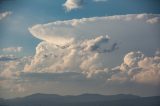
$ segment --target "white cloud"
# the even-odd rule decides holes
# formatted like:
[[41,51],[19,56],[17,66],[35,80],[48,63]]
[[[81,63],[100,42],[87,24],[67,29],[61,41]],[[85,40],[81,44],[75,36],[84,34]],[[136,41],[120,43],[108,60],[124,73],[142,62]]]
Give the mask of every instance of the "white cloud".
[[24,67],[27,63],[29,64],[31,60],[31,57],[16,58],[15,56],[11,55],[6,55],[4,56],[0,56],[0,77],[6,79],[4,78],[10,79],[19,77],[19,73],[23,71]]
[[12,12],[8,11],[0,13],[0,20],[1,20],[12,14]]
[[[36,38],[43,40],[36,46],[36,52],[33,58],[23,59],[13,59],[6,61],[3,55],[0,64],[0,79],[6,79],[8,81],[2,84],[7,86],[5,87],[11,89],[19,89],[19,91],[25,92],[27,89],[33,91],[38,88],[41,91],[50,91],[50,89],[56,89],[54,93],[62,93],[67,94],[71,93],[75,94],[75,88],[78,93],[90,92],[111,93],[137,93],[141,94],[143,91],[143,95],[149,95],[148,91],[144,91],[144,86],[142,85],[148,86],[147,90],[151,90],[150,87],[157,88],[159,87],[159,69],[159,63],[160,65],[159,56],[159,50],[156,48],[159,48],[159,35],[160,31],[154,28],[156,24],[148,24],[147,20],[152,18],[159,17],[159,15],[151,14],[130,14],[128,15],[120,15],[114,16],[98,17],[86,18],[52,22],[47,24],[38,24],[28,29]],[[13,82],[8,83],[11,85],[9,87],[6,83],[12,80]],[[126,87],[132,89],[132,90],[126,90]],[[156,54],[152,53],[157,49]],[[150,92],[156,94],[157,92],[152,89],[155,92]],[[92,88],[96,88],[92,92]],[[135,88],[133,91],[133,86],[133,84]],[[14,87],[14,82],[16,84]],[[139,52],[141,51],[145,53]],[[43,86],[42,81],[44,84]],[[30,84],[31,86],[27,85]],[[66,88],[62,89],[59,88]]]
[[[26,65],[25,70],[27,72],[32,72],[34,69],[34,72],[53,72],[51,73],[60,72],[65,72],[67,71],[72,72],[74,71],[81,72],[88,77],[90,77],[100,72],[105,71],[109,68],[113,68],[109,65],[116,64],[113,66],[116,66],[118,62],[124,54],[124,52],[128,52],[128,49],[134,50],[138,46],[140,50],[145,50],[146,46],[150,43],[149,47],[153,48],[157,48],[159,42],[155,42],[156,38],[149,34],[152,26],[149,24],[147,24],[147,20],[151,18],[157,17],[160,15],[148,14],[131,14],[127,15],[122,15],[103,17],[96,17],[88,18],[76,19],[65,21],[58,21],[46,24],[38,24],[28,29],[32,34],[34,36],[44,41],[36,47],[36,54],[30,65]],[[138,54],[136,54],[135,59],[128,59],[133,57],[129,57],[125,56],[124,60],[126,62],[123,68],[127,67],[127,65],[135,65],[138,60],[143,57],[138,57]],[[144,39],[145,37],[145,42],[137,42],[135,48],[135,40],[140,39]],[[144,28],[140,25],[148,26],[149,29],[143,29],[139,30],[139,28]],[[112,55],[111,52],[116,50],[118,55]],[[124,42],[120,44],[114,41]],[[159,33],[154,33],[156,37]],[[121,48],[117,51],[118,46]],[[109,37],[105,35],[109,33]]]
[[144,53],[137,51],[139,52],[131,52],[126,54],[124,58],[124,62],[121,64],[119,68],[120,72],[121,73],[118,73],[114,75],[113,75],[111,79],[114,80],[122,80],[122,79],[126,81],[131,81],[139,83],[150,84],[154,84],[159,85],[160,81],[160,57],[158,56],[148,57],[143,54]]
[[[7,60],[3,58],[2,62],[0,59],[0,87],[4,89],[2,92],[5,91],[9,92],[7,93],[20,92],[24,92],[26,88],[25,88],[22,86],[25,81],[21,79],[21,74],[23,71],[25,65],[30,63],[32,57],[30,57],[16,58],[16,57],[12,55],[10,56],[2,56],[4,57],[8,57]],[[2,57],[1,55],[0,58]],[[3,61],[4,60],[6,61]]]
[[160,17],[153,17],[155,18],[151,18],[146,21],[151,24],[160,23]]
[[[29,30],[32,34],[35,37],[48,42],[51,43],[53,43],[57,45],[64,45],[79,41],[80,40],[91,39],[96,37],[100,35],[105,35],[109,33],[114,33],[112,32],[116,29],[118,31],[122,31],[121,28],[117,28],[120,27],[117,25],[121,25],[121,27],[127,29],[127,27],[120,24],[122,23],[122,22],[128,25],[127,26],[133,25],[131,24],[134,23],[140,22],[142,25],[145,24],[148,19],[148,17],[151,18],[157,17],[153,14],[131,14],[129,15],[122,15],[103,17],[94,17],[90,18],[74,19],[66,21],[59,21],[53,22],[46,24],[42,24],[34,25],[33,27],[29,28]],[[114,39],[115,37],[115,35],[111,35],[113,36]],[[132,28],[135,28],[135,26],[132,26]],[[123,35],[118,34],[121,36]],[[135,25],[139,26],[136,24],[135,24]],[[138,30],[137,32],[139,33]],[[119,38],[121,37],[116,37]],[[156,15],[158,16],[160,15]]]
[[63,5],[66,9],[68,11],[72,11],[70,10],[81,8],[83,4],[84,1],[82,0],[66,0],[66,1]]
[[113,52],[117,49],[112,47],[114,44],[109,45],[109,40],[110,40],[108,36],[97,36],[99,37],[90,40],[86,40],[82,42],[76,43],[72,43],[74,44],[64,47],[66,46],[58,46],[54,44],[46,42],[42,42],[37,46],[36,50],[36,54],[30,65],[26,65],[24,71],[27,72],[35,72],[39,73],[46,72],[54,73],[61,72],[81,72],[88,76],[88,77],[92,75],[102,71],[102,70],[106,69],[103,63],[101,63],[101,56],[105,55],[105,53],[108,53]]
[[3,48],[2,51],[7,52],[21,52],[23,49],[23,47],[9,47],[7,48]]

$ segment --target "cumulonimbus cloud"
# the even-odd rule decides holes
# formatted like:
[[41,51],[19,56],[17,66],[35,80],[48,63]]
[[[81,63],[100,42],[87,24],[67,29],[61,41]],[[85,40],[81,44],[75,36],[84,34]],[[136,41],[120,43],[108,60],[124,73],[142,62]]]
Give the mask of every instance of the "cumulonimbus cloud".
[[[131,26],[132,22],[133,23],[137,24],[135,23],[139,22],[142,24],[147,24],[151,19],[159,17],[159,15],[153,14],[132,14],[128,15],[123,15],[100,17],[85,18],[79,19],[75,19],[64,21],[57,21],[46,24],[39,24],[32,26],[34,27],[29,28],[29,30],[33,36],[44,41],[46,41],[50,43],[53,43],[57,45],[62,45],[62,46],[73,42],[82,40],[95,38],[95,37],[103,35],[104,36],[109,33],[113,33],[114,30],[121,31],[122,28],[127,28],[126,26]],[[122,22],[127,24],[128,25],[124,26],[120,24]],[[117,28],[120,27],[115,25],[121,25],[121,27],[121,28]],[[113,38],[115,39],[115,35],[112,35]],[[159,22],[158,19],[155,24]],[[119,36],[123,36],[124,35],[119,34]],[[121,37],[116,37],[119,38]]]
[[[58,21],[46,24],[38,24],[28,29],[32,34],[34,36],[44,41],[36,47],[36,54],[33,60],[30,65],[26,65],[25,70],[29,72],[33,70],[36,72],[64,72],[68,71],[70,72],[74,71],[81,72],[87,75],[88,78],[100,72],[108,70],[109,63],[113,63],[109,59],[114,60],[112,59],[116,57],[117,59],[121,56],[114,56],[111,53],[110,57],[107,57],[106,54],[112,52],[116,50],[123,56],[122,52],[127,52],[129,48],[134,50],[136,46],[132,46],[136,43],[133,39],[141,39],[145,38],[145,42],[141,42],[137,43],[138,47],[143,50],[148,43],[149,42],[153,41],[149,47],[157,48],[158,42],[153,42],[156,41],[151,34],[146,36],[146,34],[151,29],[145,30],[145,33],[139,30],[139,24],[152,27],[148,21],[149,20],[160,16],[155,14],[132,14],[128,15],[123,15],[103,17],[97,17],[77,19],[70,20],[64,21]],[[121,45],[114,41],[121,41],[125,44]],[[133,33],[132,30],[126,32],[126,31],[133,28]],[[123,51],[117,50],[120,46],[120,50],[123,49]],[[122,27],[122,23],[126,25]],[[134,22],[134,27],[131,27]],[[130,34],[134,33],[134,35],[127,35]],[[136,31],[135,33],[135,29],[137,29]],[[107,34],[111,34],[108,36]]]
[[[128,93],[128,90],[125,90],[126,86],[133,84],[137,87],[140,85],[148,85],[149,87],[154,86],[155,89],[159,87],[160,69],[159,65],[160,63],[160,53],[157,49],[155,56],[153,53],[159,46],[159,35],[160,31],[154,28],[158,26],[159,20],[155,17],[160,17],[158,14],[130,14],[128,15],[122,15],[99,17],[84,18],[80,19],[75,19],[63,21],[57,21],[46,24],[39,24],[29,28],[29,30],[33,36],[41,40],[43,40],[36,46],[36,52],[33,58],[25,58],[7,61],[0,61],[0,79],[4,79],[2,80],[3,85],[7,85],[6,83],[12,82],[17,84],[13,90],[17,88],[21,91],[24,91],[28,89],[33,89],[33,86],[37,80],[38,81],[46,81],[50,86],[54,83],[54,87],[61,88],[57,84],[62,83],[63,87],[68,86],[64,82],[68,84],[73,84],[72,86],[79,88],[85,86],[79,86],[85,84],[87,85],[86,90],[97,86],[97,84],[103,89],[103,93],[107,91],[109,86],[110,90],[115,92],[117,88],[117,92],[123,91],[124,93]],[[136,88],[135,92],[146,94],[147,92],[143,90],[144,86],[141,86],[140,88]],[[38,86],[34,86],[36,88],[41,88],[42,86],[41,82]],[[6,88],[12,88],[12,83],[10,87],[6,86]],[[118,86],[118,84],[122,84],[122,86]],[[28,83],[24,84],[25,80]],[[77,87],[77,83],[80,84]],[[28,85],[29,82],[31,86]],[[158,92],[155,91],[154,94]],[[156,21],[152,21],[156,19]]]

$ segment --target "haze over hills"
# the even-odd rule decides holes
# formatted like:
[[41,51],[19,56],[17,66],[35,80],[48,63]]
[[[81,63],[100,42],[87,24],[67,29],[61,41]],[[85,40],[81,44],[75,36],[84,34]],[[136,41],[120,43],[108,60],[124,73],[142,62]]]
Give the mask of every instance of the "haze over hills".
[[160,106],[160,96],[146,97],[141,97],[133,95],[126,94],[110,95],[109,96],[96,94],[85,94],[74,96],[69,95],[65,96],[62,96],[54,94],[43,94],[37,93],[39,94],[34,94],[24,97],[20,98],[8,99],[0,99],[0,106]]

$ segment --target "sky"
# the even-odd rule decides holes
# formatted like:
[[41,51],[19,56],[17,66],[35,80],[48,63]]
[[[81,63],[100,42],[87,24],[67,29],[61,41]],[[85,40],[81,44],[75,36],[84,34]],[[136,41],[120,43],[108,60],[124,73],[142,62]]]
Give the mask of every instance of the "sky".
[[151,96],[160,95],[160,46],[160,4],[159,0],[1,0],[0,3],[0,97],[5,98],[12,98],[37,93],[47,93],[65,95],[76,95],[86,93],[102,94],[106,95],[121,94],[131,94],[143,96]]

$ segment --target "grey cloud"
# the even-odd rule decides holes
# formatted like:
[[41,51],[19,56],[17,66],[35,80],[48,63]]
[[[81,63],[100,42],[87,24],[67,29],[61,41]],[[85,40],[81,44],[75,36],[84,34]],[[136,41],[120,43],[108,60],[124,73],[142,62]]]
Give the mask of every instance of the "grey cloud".
[[92,0],[95,2],[107,2],[109,0]]
[[7,17],[13,13],[9,11],[7,11],[5,12],[0,13],[0,20],[1,20]]
[[48,81],[46,80],[50,81],[48,80],[53,81],[61,81],[59,82],[64,81],[76,81],[74,82],[79,81],[84,81],[86,78],[84,74],[75,72],[70,72],[56,73],[26,73],[22,72],[21,74],[21,78],[28,79],[43,80]]
[[24,48],[19,46],[17,47],[11,47],[3,48],[2,51],[7,52],[21,52],[23,49]]
[[10,55],[0,55],[0,61],[12,61],[17,59],[19,58],[14,57],[16,56]]
[[99,36],[93,39],[84,41],[83,43],[82,41],[82,45],[81,45],[84,50],[86,51],[87,50],[93,52],[103,53],[112,52],[118,48],[118,44],[116,43],[110,44],[111,40],[110,42],[110,39],[108,35],[104,36]]

